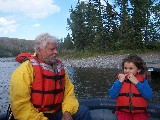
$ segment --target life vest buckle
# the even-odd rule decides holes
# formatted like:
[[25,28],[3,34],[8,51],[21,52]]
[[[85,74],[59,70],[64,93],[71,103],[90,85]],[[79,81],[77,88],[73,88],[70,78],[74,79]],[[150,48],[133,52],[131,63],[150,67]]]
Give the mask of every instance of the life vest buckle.
[[129,97],[133,97],[133,93],[129,93]]
[[134,107],[130,105],[129,108],[129,110],[134,110]]

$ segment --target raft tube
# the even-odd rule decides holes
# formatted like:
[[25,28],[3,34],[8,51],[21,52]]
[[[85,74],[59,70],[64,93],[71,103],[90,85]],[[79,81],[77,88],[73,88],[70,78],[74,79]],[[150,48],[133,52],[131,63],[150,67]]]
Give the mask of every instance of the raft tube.
[[[91,99],[79,99],[79,103],[82,105],[88,106],[89,110],[90,109],[93,120],[117,120],[117,119],[114,113],[115,107],[115,100],[114,100],[110,98],[93,98]],[[148,106],[148,112],[150,113],[150,117],[149,120],[160,120],[160,103],[149,103]],[[5,117],[8,116],[7,113],[5,114],[0,115],[0,120],[7,120],[9,119]]]
[[[113,115],[115,112],[115,100],[114,100],[110,98],[94,98],[90,99],[81,99],[79,100],[80,104],[82,104],[88,106],[91,112],[95,110],[98,112],[96,114],[97,116],[99,112],[97,111],[101,110],[104,110],[102,111],[108,110],[109,112],[107,113],[112,113]],[[160,120],[160,103],[150,103],[149,101],[148,106],[148,111],[150,115],[150,116],[152,119],[155,118],[155,120],[158,120],[159,119]],[[115,118],[114,114],[113,116]],[[157,117],[158,119],[156,119]]]

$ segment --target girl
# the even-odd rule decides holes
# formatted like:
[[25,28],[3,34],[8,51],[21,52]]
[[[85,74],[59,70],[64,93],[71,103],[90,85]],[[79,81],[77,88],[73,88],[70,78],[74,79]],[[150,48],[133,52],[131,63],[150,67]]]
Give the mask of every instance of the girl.
[[117,80],[109,90],[109,94],[112,98],[116,98],[116,112],[115,112],[118,118],[118,120],[146,120],[149,118],[149,114],[147,114],[147,100],[153,99],[152,98],[153,94],[151,89],[146,78],[146,69],[145,62],[139,56],[135,55],[129,55],[123,60],[122,65],[122,73],[117,74]]

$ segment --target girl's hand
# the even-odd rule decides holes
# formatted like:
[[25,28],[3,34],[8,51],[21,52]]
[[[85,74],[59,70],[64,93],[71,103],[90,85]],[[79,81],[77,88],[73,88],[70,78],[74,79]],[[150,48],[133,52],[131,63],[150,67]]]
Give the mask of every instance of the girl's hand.
[[134,84],[136,85],[138,82],[137,78],[131,73],[127,75],[128,79]]
[[119,73],[121,74],[118,75],[118,78],[121,83],[125,80],[126,74]]

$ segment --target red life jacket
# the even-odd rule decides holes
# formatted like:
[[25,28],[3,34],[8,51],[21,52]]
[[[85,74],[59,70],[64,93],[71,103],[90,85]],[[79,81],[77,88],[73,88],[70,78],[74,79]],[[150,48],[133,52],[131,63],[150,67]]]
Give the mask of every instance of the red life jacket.
[[21,53],[16,57],[16,61],[20,63],[24,62],[25,61],[34,54],[32,53]]
[[37,57],[30,55],[32,56],[27,57],[30,61],[33,67],[34,71],[34,80],[31,86],[31,101],[34,107],[43,112],[45,111],[49,111],[54,110],[55,112],[61,107],[63,99],[64,94],[65,78],[64,80],[65,74],[65,72],[64,67],[61,61],[58,58],[55,71],[54,70],[52,67],[52,66],[46,64],[42,61],[40,61]]
[[[139,91],[135,85],[136,84],[130,83],[132,82],[128,80],[124,80],[123,84],[122,82],[122,87],[120,91],[120,93],[116,100],[116,110],[118,111],[122,111],[132,113],[143,113],[147,111],[147,102],[144,97],[143,98]],[[143,82],[145,78],[145,75],[136,75],[137,80],[141,82]]]

